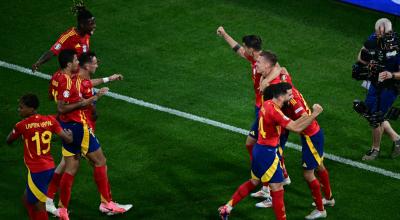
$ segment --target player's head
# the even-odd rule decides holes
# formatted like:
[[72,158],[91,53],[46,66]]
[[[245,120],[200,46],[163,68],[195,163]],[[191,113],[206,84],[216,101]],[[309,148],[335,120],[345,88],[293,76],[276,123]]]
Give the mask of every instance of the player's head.
[[95,53],[93,52],[89,52],[87,53],[83,53],[79,58],[79,62],[80,68],[85,70],[88,71],[90,75],[93,75],[98,67],[98,61]]
[[92,13],[88,10],[87,10],[82,1],[78,1],[74,6],[72,9],[75,14],[76,14],[77,18],[77,26],[80,31],[82,31],[82,33],[92,35],[94,32],[96,28],[96,23],[95,18]]
[[247,54],[252,55],[256,51],[260,51],[262,47],[262,41],[260,37],[256,35],[247,35],[242,38],[243,45],[243,49],[244,48]]
[[380,37],[388,33],[392,32],[392,24],[390,20],[386,18],[380,18],[382,19],[378,19],[375,24],[375,31],[378,37]]
[[19,104],[18,111],[20,116],[24,118],[29,116],[35,114],[39,106],[39,100],[37,96],[33,94],[24,94],[19,100]]
[[78,60],[76,52],[73,50],[62,50],[58,56],[58,58],[59,64],[61,69],[67,70],[71,72],[75,72],[78,70],[79,64],[79,60]]
[[268,86],[272,88],[267,89],[269,88],[268,87],[263,91],[264,95],[268,95],[269,91],[271,94],[273,99],[280,103],[281,103],[284,105],[286,104],[293,98],[292,87],[289,83],[283,82],[281,83],[275,84]]
[[275,66],[278,61],[278,59],[276,55],[271,51],[262,51],[256,61],[256,71],[263,74],[265,76],[269,74]]

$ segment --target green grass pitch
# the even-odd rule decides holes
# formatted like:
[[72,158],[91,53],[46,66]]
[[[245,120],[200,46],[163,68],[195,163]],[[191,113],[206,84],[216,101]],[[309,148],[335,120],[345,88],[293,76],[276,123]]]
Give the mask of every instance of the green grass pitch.
[[[278,1],[244,0],[196,0],[114,1],[97,0],[86,3],[96,17],[97,27],[90,46],[102,60],[96,76],[103,77],[117,71],[125,75],[125,81],[108,85],[111,91],[208,118],[242,128],[249,128],[253,120],[253,95],[249,64],[235,55],[223,40],[216,35],[216,29],[220,24],[238,41],[245,34],[258,34],[263,38],[264,48],[276,51],[280,64],[288,68],[294,83],[310,103],[320,103],[325,110],[318,120],[326,135],[326,152],[359,162],[370,145],[370,130],[366,122],[352,111],[352,99],[365,97],[365,91],[351,77],[351,67],[363,42],[372,31],[376,20],[381,17],[394,17],[331,1],[309,0],[300,1],[282,0]],[[244,145],[245,136],[110,98],[105,96],[98,103],[99,118],[96,132],[106,155],[114,200],[121,203],[132,202],[135,208],[124,215],[112,217],[118,219],[217,219],[217,208],[228,200],[236,188],[249,177],[249,159]],[[50,47],[62,32],[76,23],[70,11],[72,1],[3,1],[1,7],[0,60],[29,68],[42,53]],[[327,210],[329,219],[397,219],[400,200],[399,180],[327,160],[326,165],[329,169],[336,206]],[[18,97],[29,91],[38,94],[41,100],[40,113],[51,114],[55,112],[55,105],[46,100],[48,81],[0,67],[0,139],[4,140],[14,124],[19,120],[16,110]],[[20,201],[26,182],[22,143],[18,142],[9,147],[3,141],[0,145],[0,219],[27,219],[25,211]],[[285,200],[288,219],[303,219],[312,209],[310,192],[302,176],[301,153],[288,148],[285,153],[287,167],[293,183],[285,189]],[[99,198],[89,164],[83,160],[74,185],[70,205],[71,219],[112,219],[98,212]],[[271,209],[255,209],[256,200],[248,197],[234,209],[230,219],[275,219]],[[384,136],[380,159],[367,164],[395,172],[400,172],[400,161],[389,159],[392,143]],[[56,59],[42,66],[40,71],[50,74],[57,69]],[[55,142],[52,149],[57,162],[60,158],[60,143]],[[299,143],[299,136],[291,134],[290,142]],[[400,24],[398,18],[394,24],[397,31]],[[392,122],[395,128],[400,128],[398,122]]]

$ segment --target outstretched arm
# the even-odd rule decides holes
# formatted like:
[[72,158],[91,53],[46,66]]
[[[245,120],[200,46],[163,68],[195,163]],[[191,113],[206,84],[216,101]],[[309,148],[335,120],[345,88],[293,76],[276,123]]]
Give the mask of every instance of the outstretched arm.
[[227,33],[226,32],[222,26],[220,26],[217,30],[217,34],[220,36],[224,38],[224,39],[235,52],[240,56],[246,59],[245,52],[244,48]]
[[46,51],[32,66],[32,72],[34,72],[39,69],[40,66],[45,63],[49,61],[54,55],[54,53],[50,50],[48,51]]
[[57,103],[57,109],[59,113],[64,114],[72,111],[89,105],[96,101],[102,96],[108,92],[109,88],[105,87],[102,87],[97,94],[87,99],[84,99],[78,102],[69,104],[62,100],[58,100]]
[[102,78],[91,79],[91,82],[93,86],[95,86],[99,85],[103,83],[106,83],[110,81],[110,82],[118,80],[123,80],[123,75],[121,74],[114,74],[108,77]]

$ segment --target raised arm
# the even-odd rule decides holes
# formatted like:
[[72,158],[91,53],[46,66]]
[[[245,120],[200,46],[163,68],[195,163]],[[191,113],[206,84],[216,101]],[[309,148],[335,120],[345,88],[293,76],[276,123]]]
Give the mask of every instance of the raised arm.
[[224,39],[235,52],[240,56],[244,58],[246,58],[245,53],[245,51],[243,47],[236,41],[227,33],[226,32],[222,26],[220,26],[219,28],[218,26],[217,33],[218,35],[224,38]]

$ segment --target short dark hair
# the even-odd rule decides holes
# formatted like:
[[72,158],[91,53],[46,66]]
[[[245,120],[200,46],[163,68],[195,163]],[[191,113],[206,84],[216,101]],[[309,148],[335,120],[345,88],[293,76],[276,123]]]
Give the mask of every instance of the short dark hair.
[[275,65],[278,61],[277,55],[273,52],[268,50],[269,51],[262,51],[260,54],[260,56],[264,58],[264,59],[268,61],[273,65]]
[[59,66],[60,64],[61,69],[62,69],[66,68],[68,63],[72,63],[74,59],[74,55],[76,55],[76,52],[73,50],[65,49],[67,50],[62,50],[58,56]]
[[21,102],[21,103],[28,107],[34,108],[36,110],[39,106],[39,101],[38,97],[34,94],[29,93],[24,95],[18,100]]
[[273,98],[277,98],[280,96],[287,94],[287,91],[291,89],[293,89],[292,88],[291,84],[284,82],[280,83],[271,85],[264,89],[263,93],[265,101]]
[[86,63],[90,63],[92,62],[94,57],[96,57],[96,54],[93,52],[92,51],[85,53],[81,54],[81,56],[79,58],[79,64],[80,66],[84,66]]
[[246,47],[252,48],[256,50],[257,51],[261,50],[262,46],[262,41],[260,37],[256,35],[247,35],[242,38],[242,41]]

